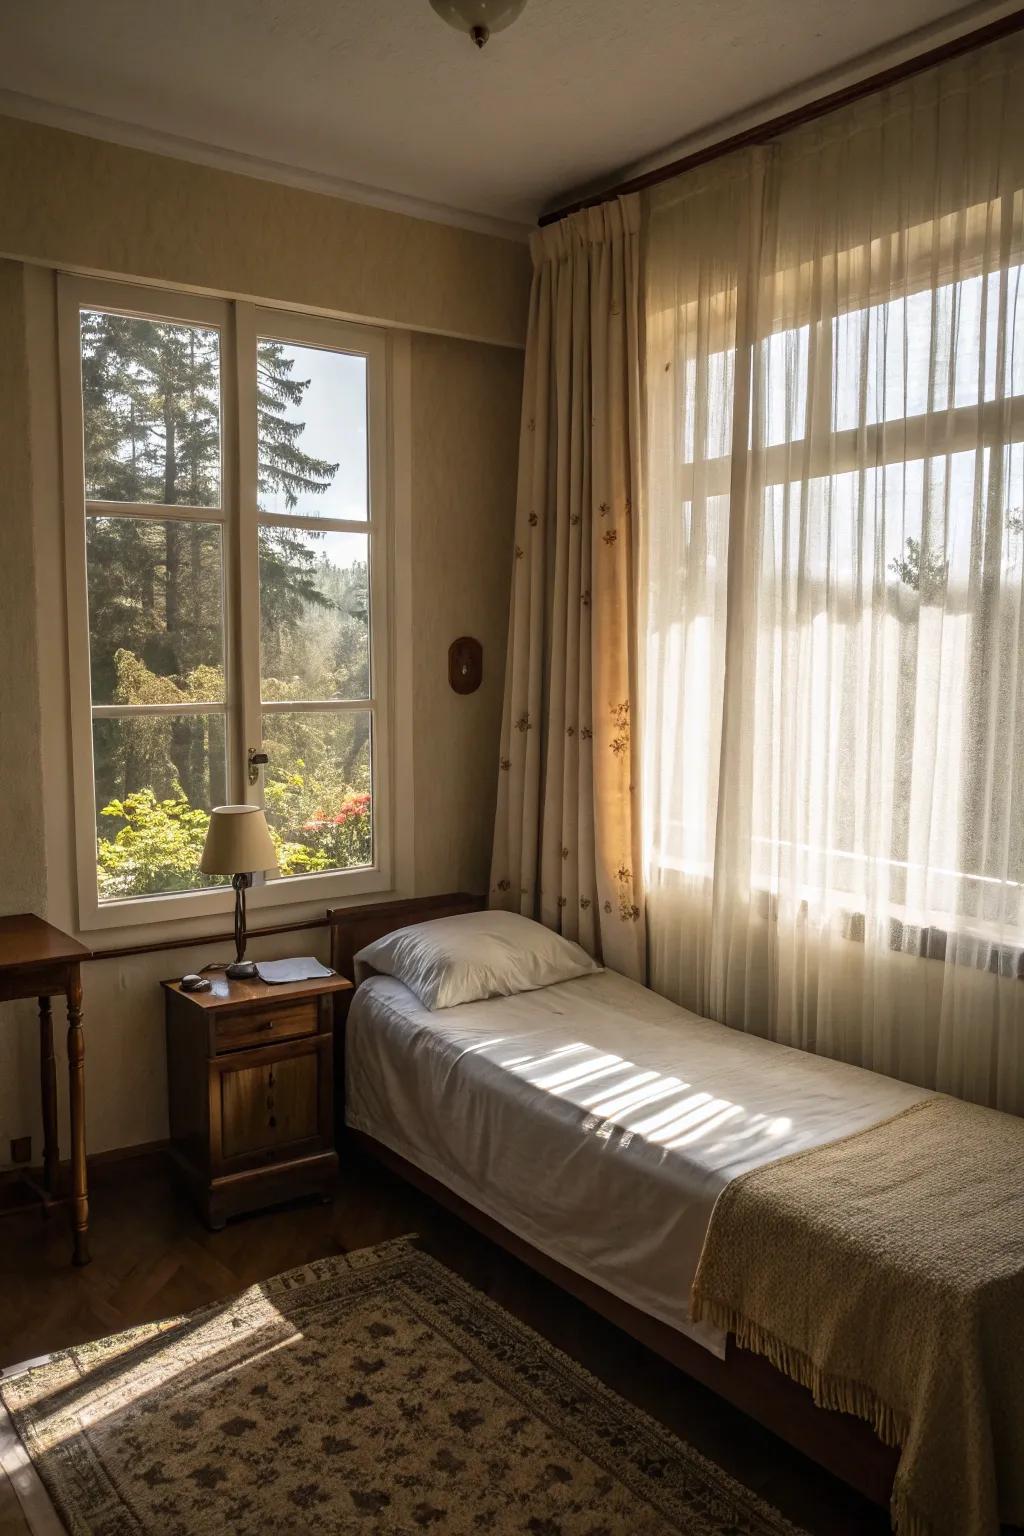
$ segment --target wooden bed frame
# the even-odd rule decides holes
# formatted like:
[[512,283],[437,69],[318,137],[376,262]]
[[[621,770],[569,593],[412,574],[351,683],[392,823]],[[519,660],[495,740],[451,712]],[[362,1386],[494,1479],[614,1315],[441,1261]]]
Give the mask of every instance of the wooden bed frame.
[[[335,1119],[339,1137],[345,1137],[480,1232],[678,1368],[713,1391],[877,1504],[888,1507],[899,1451],[883,1444],[864,1420],[816,1407],[810,1393],[775,1369],[765,1358],[738,1347],[730,1334],[724,1362],[677,1331],[566,1268],[370,1136],[344,1127],[344,1023],[352,993],[339,996],[336,1044],[338,1102]],[[332,966],[354,981],[353,956],[362,946],[409,923],[484,909],[485,898],[458,893],[330,911]]]

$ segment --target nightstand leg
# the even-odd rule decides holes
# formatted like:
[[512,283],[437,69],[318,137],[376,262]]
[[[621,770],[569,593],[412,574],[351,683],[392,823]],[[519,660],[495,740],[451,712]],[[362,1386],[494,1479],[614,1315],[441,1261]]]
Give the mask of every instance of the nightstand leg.
[[88,1234],[88,1212],[86,1156],[84,1069],[84,1038],[81,1007],[82,995],[80,975],[76,965],[68,979],[68,1051],[73,1195],[72,1200],[72,1217],[74,1240],[74,1264],[81,1266],[90,1262]]
[[44,1143],[43,1151],[44,1187],[51,1198],[58,1194],[59,1161],[57,1110],[56,1069],[53,1040],[51,1001],[48,995],[38,998],[40,1033],[40,1071]]
[[208,1229],[213,1232],[225,1230],[227,1218],[219,1204],[208,1198],[204,1204],[203,1214],[205,1223]]

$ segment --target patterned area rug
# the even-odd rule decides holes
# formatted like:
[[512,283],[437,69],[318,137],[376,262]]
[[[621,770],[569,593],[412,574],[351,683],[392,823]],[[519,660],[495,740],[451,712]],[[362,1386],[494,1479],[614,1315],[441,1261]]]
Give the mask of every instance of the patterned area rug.
[[481,1294],[403,1239],[297,1269],[250,1289],[234,1300],[64,1352],[3,1386],[2,1395],[31,1459],[69,1531],[87,1536],[200,1536],[230,1533],[442,1533],[446,1536],[670,1536],[800,1536],[781,1516]]

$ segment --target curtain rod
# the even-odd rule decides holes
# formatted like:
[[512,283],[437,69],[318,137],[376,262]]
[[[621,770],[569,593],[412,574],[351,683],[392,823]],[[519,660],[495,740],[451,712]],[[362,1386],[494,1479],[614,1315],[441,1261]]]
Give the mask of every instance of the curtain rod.
[[541,215],[537,224],[544,227],[583,209],[598,206],[619,196],[641,191],[742,148],[760,144],[781,133],[802,125],[944,62],[1024,29],[1024,9],[1020,9],[903,62],[889,67],[814,100],[614,186]]

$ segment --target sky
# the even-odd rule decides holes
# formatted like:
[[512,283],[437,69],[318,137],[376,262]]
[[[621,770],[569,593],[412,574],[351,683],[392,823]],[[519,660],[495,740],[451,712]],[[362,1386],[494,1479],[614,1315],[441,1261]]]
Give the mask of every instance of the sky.
[[304,453],[340,464],[333,481],[326,493],[300,495],[298,504],[289,510],[280,491],[262,496],[264,511],[291,515],[365,520],[367,506],[366,357],[286,343],[284,356],[296,359],[291,377],[311,381],[300,405],[287,411],[288,419],[305,421],[306,427],[297,443]]

